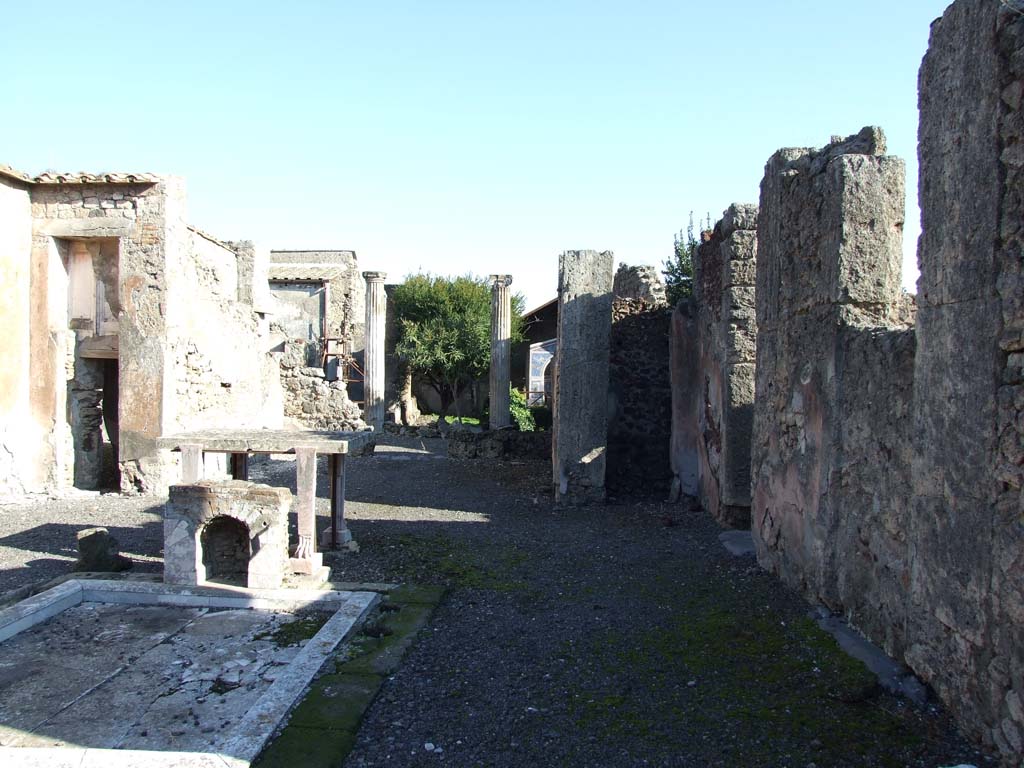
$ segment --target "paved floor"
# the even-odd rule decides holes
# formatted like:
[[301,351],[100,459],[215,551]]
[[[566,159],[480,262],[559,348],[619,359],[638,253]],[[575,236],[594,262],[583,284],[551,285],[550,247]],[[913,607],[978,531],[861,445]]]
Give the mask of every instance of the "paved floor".
[[219,753],[232,734],[231,726],[240,720],[300,650],[299,645],[281,647],[272,639],[281,627],[295,621],[294,614],[247,610],[212,611],[202,608],[83,603],[5,642],[0,653],[0,745],[16,747],[74,746],[96,748]]

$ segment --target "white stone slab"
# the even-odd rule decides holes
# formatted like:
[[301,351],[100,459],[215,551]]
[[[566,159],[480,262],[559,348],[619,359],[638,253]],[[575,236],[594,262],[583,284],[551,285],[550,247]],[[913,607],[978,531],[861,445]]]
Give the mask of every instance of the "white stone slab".
[[0,611],[0,642],[14,636],[20,632],[46,620],[83,601],[82,581],[71,580],[39,594],[28,598]]
[[283,722],[325,662],[381,597],[376,593],[294,589],[253,590],[236,587],[179,587],[158,583],[93,580],[70,580],[0,612],[0,642],[85,601],[145,605],[165,605],[265,610],[293,610],[314,605],[335,610],[334,614],[313,638],[307,643],[233,729],[231,739],[220,754],[182,752],[51,747],[0,747],[0,768],[114,768],[136,766],[160,768],[248,768]]
[[300,699],[302,693],[319,670],[341,642],[380,597],[374,593],[351,593],[351,597],[304,647],[240,723],[233,727],[234,737],[228,742],[225,752],[239,759],[250,762],[258,756],[273,733]]
[[0,748],[0,765],[4,768],[139,768],[143,766],[147,768],[245,768],[250,764],[224,755],[197,753],[132,750],[114,750],[71,748]]

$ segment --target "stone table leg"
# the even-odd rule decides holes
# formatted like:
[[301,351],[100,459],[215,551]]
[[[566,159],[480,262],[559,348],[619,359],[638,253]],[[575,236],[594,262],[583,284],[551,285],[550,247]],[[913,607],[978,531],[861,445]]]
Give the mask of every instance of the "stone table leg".
[[203,460],[203,453],[202,446],[198,444],[186,444],[180,446],[182,470],[182,484],[188,485],[197,483],[202,478]]
[[233,453],[231,456],[231,467],[232,477],[237,480],[248,480],[249,466],[249,457],[247,453]]
[[329,454],[329,468],[331,507],[332,518],[330,527],[324,530],[321,539],[321,549],[331,548],[336,549],[352,543],[352,535],[346,524],[344,513],[345,499],[346,456],[342,454]]
[[316,449],[307,447],[295,448],[296,460],[296,481],[297,491],[295,500],[298,528],[298,542],[294,556],[291,561],[293,572],[312,575],[318,572],[322,566],[322,554],[316,552],[316,516],[315,512],[316,490]]

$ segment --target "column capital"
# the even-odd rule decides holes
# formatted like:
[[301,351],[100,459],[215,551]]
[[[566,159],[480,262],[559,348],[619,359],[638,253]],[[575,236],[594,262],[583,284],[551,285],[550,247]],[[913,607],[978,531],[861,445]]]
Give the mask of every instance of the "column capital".
[[493,286],[500,286],[507,287],[512,284],[512,276],[507,274],[491,274],[490,279]]
[[362,273],[363,278],[368,282],[384,282],[387,273],[376,271],[366,271]]

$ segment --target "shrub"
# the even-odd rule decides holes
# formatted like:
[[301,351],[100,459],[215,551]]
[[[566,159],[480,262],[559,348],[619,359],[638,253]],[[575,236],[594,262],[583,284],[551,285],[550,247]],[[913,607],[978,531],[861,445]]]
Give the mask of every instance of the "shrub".
[[532,411],[527,405],[526,395],[522,392],[514,388],[510,388],[510,408],[511,416],[519,431],[528,432],[536,430],[536,425]]

